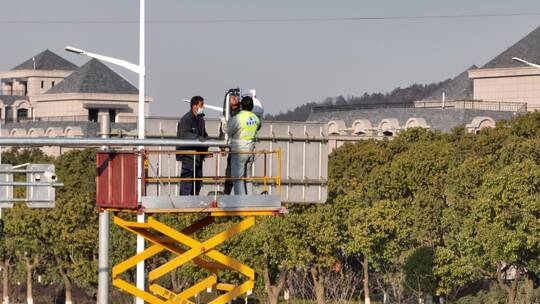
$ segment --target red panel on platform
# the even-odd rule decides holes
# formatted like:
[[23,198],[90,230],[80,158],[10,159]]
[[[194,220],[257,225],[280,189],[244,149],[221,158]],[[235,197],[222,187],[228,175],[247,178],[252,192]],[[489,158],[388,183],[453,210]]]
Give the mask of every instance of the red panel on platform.
[[138,205],[137,200],[137,152],[131,152],[107,151],[107,152],[97,152],[97,163],[96,202],[98,207],[103,208],[128,209],[137,209]]

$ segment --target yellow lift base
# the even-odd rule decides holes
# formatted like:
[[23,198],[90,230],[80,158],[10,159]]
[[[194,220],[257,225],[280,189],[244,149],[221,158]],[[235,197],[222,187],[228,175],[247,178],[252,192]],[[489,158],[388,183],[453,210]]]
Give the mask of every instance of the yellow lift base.
[[[219,304],[226,303],[246,293],[254,288],[254,270],[250,267],[233,258],[219,252],[215,248],[235,235],[248,229],[255,224],[255,217],[259,215],[275,215],[277,212],[265,211],[241,212],[227,211],[213,212],[180,231],[174,229],[158,221],[150,215],[146,223],[126,221],[115,215],[113,223],[135,234],[143,237],[152,244],[142,252],[133,256],[113,267],[112,272],[112,281],[113,285],[134,296],[138,297],[151,304],[171,303],[182,304],[195,304],[191,299],[208,288],[226,292],[208,302],[212,304]],[[171,291],[155,283],[156,280],[173,271],[190,261],[209,271],[211,275],[179,293]],[[139,289],[134,285],[120,278],[121,274],[145,260],[165,250],[176,255],[173,259],[155,269],[150,271],[148,275],[148,291]],[[217,234],[205,241],[201,242],[189,236],[199,230],[213,223],[217,216],[243,216],[243,220],[223,232]],[[220,268],[237,271],[247,278],[245,282],[237,286],[219,282],[217,272]],[[186,251],[184,247],[190,248]]]

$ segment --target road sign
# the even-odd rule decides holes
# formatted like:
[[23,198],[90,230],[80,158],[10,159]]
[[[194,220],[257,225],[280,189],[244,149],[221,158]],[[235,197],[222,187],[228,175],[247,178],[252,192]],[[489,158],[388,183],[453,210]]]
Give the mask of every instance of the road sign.
[[[13,204],[13,186],[6,185],[4,186],[0,185],[0,204],[1,208],[12,208]],[[13,173],[9,173],[11,172],[13,166],[9,164],[0,164],[0,183],[4,183],[9,184],[13,182]]]
[[[57,182],[54,165],[50,164],[29,164],[25,165],[26,169],[18,169],[19,166],[15,167],[9,164],[2,164],[0,167],[0,208],[12,208],[14,203],[26,203],[29,208],[53,208],[55,205],[55,187],[63,186],[63,184]],[[14,197],[14,188],[22,187],[26,188],[26,197]],[[21,175],[26,175],[26,181],[16,181],[21,180],[15,177]]]

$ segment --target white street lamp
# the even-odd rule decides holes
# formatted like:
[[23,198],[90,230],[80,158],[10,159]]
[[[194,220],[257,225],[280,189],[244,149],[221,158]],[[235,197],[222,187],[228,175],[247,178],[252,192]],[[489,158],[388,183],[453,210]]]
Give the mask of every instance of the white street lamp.
[[528,65],[533,67],[540,68],[540,65],[526,61],[526,60],[516,57],[513,57],[512,60],[527,64]]
[[[88,52],[84,50],[68,46],[64,50],[94,58],[121,66],[138,74],[139,78],[138,118],[138,139],[145,139],[145,0],[140,0],[139,36],[139,64],[137,65],[124,60],[119,59]],[[108,278],[101,275],[103,273],[100,272],[98,288],[98,304],[108,304]],[[138,146],[139,153],[137,169],[138,175],[137,191],[138,203],[142,204],[142,174],[143,170],[142,155],[143,146]],[[138,289],[145,290],[145,284],[144,261],[137,264],[136,277],[136,285]],[[137,235],[137,254],[144,251],[145,242],[143,237]],[[137,215],[137,220],[140,224],[145,222],[145,214],[142,213]],[[103,212],[99,215],[104,217],[103,222],[108,220],[108,212]],[[136,304],[145,304],[142,298],[136,298]],[[108,252],[107,254],[105,268],[108,269]],[[100,230],[100,237],[102,236],[101,229]],[[108,271],[105,273],[108,275]]]
[[144,75],[144,71],[142,67],[121,59],[114,58],[86,51],[81,49],[69,46],[66,46],[65,49],[66,51],[81,55],[83,55],[94,58],[121,66],[134,72],[138,74],[143,73]]

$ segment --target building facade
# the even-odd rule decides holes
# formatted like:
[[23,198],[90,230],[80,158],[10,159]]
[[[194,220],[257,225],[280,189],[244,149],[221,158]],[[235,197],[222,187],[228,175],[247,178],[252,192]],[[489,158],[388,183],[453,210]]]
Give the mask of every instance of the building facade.
[[512,67],[510,68],[501,68],[481,69],[469,70],[469,76],[473,82],[473,95],[475,100],[483,100],[507,102],[525,102],[529,111],[535,111],[540,109],[540,69],[532,67]]
[[[5,123],[29,121],[97,121],[99,113],[107,112],[113,122],[135,122],[138,114],[138,89],[122,77],[98,60],[94,59],[79,67],[54,53],[46,50],[8,71],[0,72],[0,119]],[[153,97],[146,97],[146,113],[149,113],[149,105]]]

